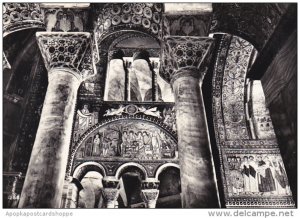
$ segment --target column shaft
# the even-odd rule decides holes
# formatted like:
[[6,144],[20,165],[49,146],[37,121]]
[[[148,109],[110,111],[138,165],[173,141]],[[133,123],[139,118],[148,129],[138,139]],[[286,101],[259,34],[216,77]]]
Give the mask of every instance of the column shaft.
[[189,75],[183,75],[173,81],[173,89],[175,94],[177,126],[178,134],[178,143],[180,167],[182,194],[182,206],[185,208],[208,208],[219,207],[219,201],[213,163],[207,126],[206,117],[202,94],[199,84],[199,79]]
[[71,70],[65,69],[53,69],[48,76],[49,82],[43,108],[40,121],[27,172],[26,178],[24,184],[20,201],[19,208],[58,208],[60,205],[66,168],[72,129],[72,125],[77,95],[77,91],[81,81],[73,74]]

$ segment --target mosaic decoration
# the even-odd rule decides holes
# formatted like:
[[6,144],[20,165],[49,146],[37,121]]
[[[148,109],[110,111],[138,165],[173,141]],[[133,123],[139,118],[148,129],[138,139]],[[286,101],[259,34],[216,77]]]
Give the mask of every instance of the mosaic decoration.
[[200,65],[203,65],[203,62],[209,59],[211,51],[213,47],[214,43],[214,39],[206,37],[205,38],[197,37],[170,36],[164,39],[162,59],[163,70],[160,71],[161,75],[165,80],[170,82],[171,78],[180,70],[187,69],[191,69],[189,68],[195,69],[191,72],[198,74],[202,77],[205,76],[200,71]]
[[115,157],[144,160],[176,158],[177,146],[175,141],[167,134],[163,130],[158,129],[155,125],[145,122],[130,120],[122,121],[117,121],[97,129],[92,133],[83,141],[81,146],[77,150],[75,157],[78,158],[110,158]]
[[82,108],[83,109],[77,110],[77,112],[75,122],[73,130],[73,138],[72,140],[74,144],[80,137],[84,132],[97,123],[98,123],[98,113],[96,112],[90,112],[88,104],[84,104]]
[[[77,112],[74,126],[66,176],[71,175],[71,172],[80,164],[92,161],[101,164],[105,170],[107,176],[115,176],[117,169],[124,163],[132,162],[141,164],[149,177],[155,177],[155,173],[160,166],[165,163],[178,163],[176,125],[175,112],[173,103],[156,103],[157,106],[153,107],[153,103],[126,104],[109,103],[97,104],[82,103]],[[111,112],[122,111],[122,113],[111,114],[107,116],[107,112]],[[156,116],[160,113],[160,117]],[[151,116],[152,112],[154,116]]]
[[77,9],[68,9],[64,8],[64,9],[43,8],[45,19],[46,28],[47,32],[82,32],[86,31],[88,11],[87,10]]
[[182,16],[174,15],[164,15],[163,18],[163,27],[162,25],[163,36],[199,36],[208,36],[209,29],[211,17],[211,13],[205,13],[207,14],[197,15],[180,15]]
[[228,165],[224,168],[228,168],[229,172],[228,186],[229,190],[229,196],[247,196],[251,195],[256,196],[282,196],[291,195],[290,187],[289,186],[287,176],[284,167],[282,159],[280,154],[255,154],[251,153],[247,155],[248,154],[242,153],[244,154],[227,155],[224,165]]
[[114,3],[116,4],[106,4],[98,13],[97,25],[95,31],[97,34],[97,38],[99,39],[104,37],[110,33],[115,31],[124,29],[139,30],[146,32],[154,36],[158,36],[160,32],[160,24],[162,15],[163,4],[159,3],[125,3],[121,4]]
[[219,34],[214,37],[219,41],[219,46],[217,51],[216,62],[213,73],[213,119],[217,144],[219,149],[221,173],[224,189],[226,207],[232,208],[243,207],[255,208],[260,207],[295,207],[286,174],[276,139],[252,139],[245,120],[246,112],[244,109],[245,97],[245,81],[252,53],[255,50],[251,44],[237,37],[226,34]]
[[37,28],[41,29],[45,29],[44,20],[39,4],[33,3],[4,3],[2,4],[3,12],[3,37],[13,32],[28,29]]
[[254,150],[231,150],[225,151],[223,158],[226,178],[226,183],[228,198],[226,205],[228,207],[234,207],[238,206],[247,207],[280,207],[285,208],[290,207],[294,207],[294,203],[291,195],[292,195],[288,181],[288,180],[279,149],[265,150],[260,149],[258,150],[252,149]]
[[230,44],[228,52],[224,71],[222,89],[222,103],[224,118],[225,129],[226,139],[230,140],[237,139],[245,139],[249,138],[246,125],[244,105],[245,85],[246,75],[251,58],[251,54],[254,48],[250,43],[242,39],[237,37],[233,37]]
[[89,33],[76,33],[72,34],[54,33],[38,33],[37,36],[38,43],[43,57],[45,61],[45,65],[48,71],[48,72],[52,69],[56,67],[63,67],[70,68],[76,71],[77,70],[89,44],[89,37],[90,37]]
[[177,132],[176,121],[176,113],[175,108],[174,106],[171,110],[171,108],[166,109],[166,107],[163,111],[163,123],[170,127],[174,132]]
[[155,116],[153,117],[161,118],[160,111],[157,110],[157,107],[149,108],[147,109],[144,107],[143,106],[139,107],[135,105],[127,105],[126,107],[121,105],[120,106],[118,109],[108,109],[104,115],[105,116],[122,116],[120,115],[125,114],[134,115],[140,113],[150,116]]
[[279,21],[282,15],[286,12],[287,8],[287,4],[274,3],[272,4],[269,3],[265,4],[250,4],[228,3],[220,3],[216,4],[213,4],[213,16],[212,23],[210,33],[223,32],[236,35],[241,37],[249,41],[255,45],[258,50],[262,48],[273,32]]
[[144,103],[130,103],[120,102],[120,104],[107,102],[95,107],[100,109],[94,109],[99,111],[98,120],[113,119],[123,118],[121,117],[127,116],[143,119],[147,118],[151,119],[156,120],[161,127],[168,130],[172,134],[173,134],[175,138],[177,137],[176,122],[175,108],[174,103],[168,103],[160,102],[152,103],[154,102]]

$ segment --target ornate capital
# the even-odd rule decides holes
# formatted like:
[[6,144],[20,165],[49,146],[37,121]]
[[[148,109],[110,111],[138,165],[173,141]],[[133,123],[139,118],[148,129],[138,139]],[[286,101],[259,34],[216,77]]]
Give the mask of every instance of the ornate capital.
[[174,36],[164,37],[163,45],[162,64],[161,76],[166,80],[170,82],[175,80],[178,76],[186,75],[187,73],[195,77],[199,78],[203,78],[208,67],[207,62],[209,61],[211,52],[214,45],[214,39],[207,37],[198,37]]
[[106,177],[105,176],[102,180],[103,187],[106,188],[113,188],[118,189],[119,187],[119,180],[114,178]]
[[20,30],[36,28],[45,29],[44,20],[40,7],[38,3],[4,3],[3,6],[3,35],[4,37],[9,34]]
[[93,51],[96,46],[94,46],[90,39],[90,33],[81,32],[75,33],[53,32],[50,33],[46,32],[38,32],[36,35],[41,52],[48,72],[56,68],[64,68],[70,70],[74,73],[81,79],[85,79],[93,75],[96,73],[94,63],[100,59],[97,56]]
[[158,189],[159,187],[160,181],[159,181],[155,179],[151,180],[146,180],[142,181],[141,186],[142,189]]
[[106,202],[113,202],[117,200],[119,193],[119,189],[113,188],[103,188],[102,191],[103,196]]
[[141,190],[141,194],[143,201],[147,204],[148,208],[155,208],[156,202],[158,198],[159,194],[159,190],[155,189],[144,189],[146,190]]

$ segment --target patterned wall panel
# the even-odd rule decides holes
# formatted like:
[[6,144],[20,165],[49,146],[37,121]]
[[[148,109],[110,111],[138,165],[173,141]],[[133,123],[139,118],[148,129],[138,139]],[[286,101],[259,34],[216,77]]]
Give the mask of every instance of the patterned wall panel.
[[224,116],[225,131],[226,135],[226,139],[230,140],[239,139],[249,139],[249,135],[247,129],[245,117],[244,99],[245,91],[244,89],[247,71],[252,54],[254,52],[254,47],[248,42],[240,38],[234,36],[231,41],[227,55],[223,78],[222,91],[222,104]]
[[251,58],[251,54],[254,49],[252,45],[244,40],[237,37],[226,34],[214,36],[219,39],[219,44],[213,74],[213,119],[217,144],[219,149],[222,179],[224,189],[225,203],[226,207],[247,207],[251,208],[264,207],[294,207],[294,203],[291,196],[291,192],[286,173],[276,139],[251,139],[249,130],[246,125],[245,94],[245,80]]

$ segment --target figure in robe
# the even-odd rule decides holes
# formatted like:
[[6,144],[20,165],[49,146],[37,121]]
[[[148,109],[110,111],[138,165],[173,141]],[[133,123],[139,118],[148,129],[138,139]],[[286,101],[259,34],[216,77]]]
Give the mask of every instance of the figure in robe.
[[230,170],[235,170],[235,164],[234,157],[227,157],[227,161],[229,169]]
[[274,178],[272,172],[272,167],[271,163],[268,159],[267,156],[263,161],[260,155],[257,157],[258,161],[258,165],[257,170],[259,175],[258,178],[258,187],[260,192],[265,193],[270,193],[275,191],[276,190]]
[[134,131],[130,131],[129,133],[128,140],[130,144],[130,145],[134,142],[132,141],[136,141],[136,140],[135,136]]
[[149,135],[145,130],[143,133],[143,142],[145,149],[145,153],[147,156],[152,155],[153,149],[151,141],[151,136],[149,136]]
[[281,161],[275,161],[274,163],[273,161],[275,176],[275,181],[277,193],[279,195],[285,195],[289,194],[289,187],[287,177],[284,169],[280,162]]
[[84,105],[82,110],[78,110],[77,112],[78,118],[78,123],[79,129],[80,131],[84,131],[89,128],[92,121],[92,113],[89,112],[88,105],[84,104],[86,105]]
[[153,153],[157,155],[160,153],[160,149],[159,151],[161,145],[161,141],[159,137],[159,134],[157,132],[153,132],[155,133],[152,133],[152,136],[151,141],[153,149]]
[[116,156],[122,156],[122,136],[121,132],[118,132],[118,137],[116,141],[117,141],[117,145]]
[[125,154],[126,152],[126,148],[128,145],[128,136],[127,131],[123,131],[122,136],[122,145],[121,143],[122,154]]
[[136,135],[136,140],[138,144],[138,148],[140,152],[142,150],[144,149],[143,139],[142,132],[140,131],[138,131]]
[[86,143],[85,150],[85,156],[89,157],[92,156],[92,145],[93,147],[92,143]]
[[103,133],[102,144],[103,142],[103,156],[105,156],[105,158],[108,154],[109,149],[111,145],[111,139],[107,138],[105,135],[105,133]]
[[245,194],[249,194],[251,190],[250,189],[250,170],[249,166],[248,157],[246,156],[244,156],[243,161],[240,166],[241,172],[243,176],[244,186],[244,192]]
[[100,146],[101,146],[101,142],[100,135],[98,134],[96,134],[93,142],[93,156],[100,156],[101,152],[101,150],[102,150]]
[[230,177],[230,182],[232,186],[232,194],[235,195],[239,195],[243,192],[244,180],[243,176],[240,171],[236,170],[230,170],[229,179]]
[[249,172],[250,188],[250,192],[254,194],[258,192],[259,192],[258,190],[258,186],[257,169],[257,165],[255,161],[254,162],[254,158],[255,157],[251,156],[249,158]]

